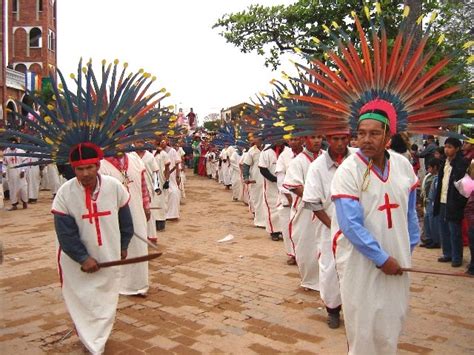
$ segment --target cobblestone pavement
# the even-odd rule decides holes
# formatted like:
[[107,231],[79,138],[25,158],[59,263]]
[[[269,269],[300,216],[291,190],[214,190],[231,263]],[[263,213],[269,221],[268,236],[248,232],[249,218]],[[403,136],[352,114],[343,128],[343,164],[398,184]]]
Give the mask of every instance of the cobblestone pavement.
[[[272,242],[263,230],[252,227],[250,214],[240,202],[231,202],[231,194],[215,182],[203,178],[190,176],[188,180],[186,204],[182,205],[182,219],[178,222],[168,222],[166,233],[160,234],[159,245],[164,254],[150,263],[150,291],[147,298],[121,297],[114,329],[106,347],[106,354],[228,354],[276,353],[299,354],[342,354],[346,352],[344,328],[329,330],[325,323],[325,310],[317,292],[308,292],[300,289],[297,267],[286,265],[282,242]],[[40,202],[28,209],[12,212],[0,211],[0,233],[4,249],[4,261],[0,268],[0,354],[85,353],[72,328],[72,323],[62,301],[55,263],[55,238],[50,210],[51,199],[48,192],[42,192]],[[412,274],[410,316],[399,345],[400,353],[474,354],[474,280],[461,278]],[[451,266],[435,262],[439,251],[418,248],[414,255],[414,266],[451,271]],[[231,242],[222,243],[216,241],[229,234],[236,236]]]

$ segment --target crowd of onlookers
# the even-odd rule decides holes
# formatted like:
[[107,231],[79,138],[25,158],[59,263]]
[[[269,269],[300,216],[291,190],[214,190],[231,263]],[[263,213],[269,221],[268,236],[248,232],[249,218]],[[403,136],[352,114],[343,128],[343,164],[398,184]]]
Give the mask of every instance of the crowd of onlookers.
[[474,266],[472,259],[474,252],[474,201],[473,188],[474,168],[472,164],[472,158],[474,154],[474,139],[468,139],[463,142],[455,138],[447,138],[442,146],[431,135],[427,137],[425,145],[421,150],[415,144],[409,147],[408,140],[402,134],[392,139],[391,149],[406,155],[411,162],[415,171],[420,178],[419,201],[422,208],[423,227],[422,242],[419,246],[431,249],[442,249],[442,255],[438,258],[438,262],[450,262],[453,267],[462,267],[464,245],[469,245],[471,254],[471,263],[468,264],[467,273],[474,275]]

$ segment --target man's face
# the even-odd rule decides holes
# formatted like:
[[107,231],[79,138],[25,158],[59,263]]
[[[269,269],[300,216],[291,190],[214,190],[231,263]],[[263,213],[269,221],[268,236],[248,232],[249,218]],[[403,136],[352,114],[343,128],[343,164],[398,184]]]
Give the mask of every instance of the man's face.
[[262,142],[261,138],[253,138],[253,141],[252,141],[254,145],[258,148],[260,148],[262,144]]
[[360,122],[357,133],[358,135],[358,145],[362,152],[366,157],[370,159],[383,153],[388,142],[391,136],[386,132],[382,123],[375,120],[367,119]]
[[447,158],[451,159],[455,157],[456,154],[459,150],[459,148],[457,148],[450,144],[445,144],[444,149],[445,154]]
[[301,137],[293,137],[288,140],[289,147],[293,150],[296,151],[301,150],[303,143]]
[[313,153],[318,153],[321,148],[323,137],[322,135],[316,135],[312,136],[306,136],[305,139],[305,145],[306,149]]
[[140,148],[142,148],[145,144],[146,143],[142,140],[138,140],[134,142],[135,147]]
[[329,144],[330,150],[337,155],[341,156],[345,154],[347,149],[347,146],[349,142],[349,136],[345,134],[340,134],[342,135],[334,135],[328,136],[327,140]]
[[163,149],[165,149],[167,145],[167,141],[166,140],[162,140],[160,143],[160,147]]
[[350,144],[351,147],[356,148],[358,147],[358,141],[357,137],[351,137]]
[[85,187],[94,187],[97,177],[99,168],[98,164],[87,164],[89,165],[85,165],[79,166],[74,168],[75,174],[79,182]]

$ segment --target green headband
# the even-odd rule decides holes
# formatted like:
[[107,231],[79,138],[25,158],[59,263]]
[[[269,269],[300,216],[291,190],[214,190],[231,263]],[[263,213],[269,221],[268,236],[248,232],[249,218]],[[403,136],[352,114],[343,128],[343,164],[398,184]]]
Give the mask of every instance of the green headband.
[[388,118],[380,114],[372,112],[362,114],[359,118],[359,123],[364,120],[370,119],[378,121],[384,124],[389,126],[389,122]]

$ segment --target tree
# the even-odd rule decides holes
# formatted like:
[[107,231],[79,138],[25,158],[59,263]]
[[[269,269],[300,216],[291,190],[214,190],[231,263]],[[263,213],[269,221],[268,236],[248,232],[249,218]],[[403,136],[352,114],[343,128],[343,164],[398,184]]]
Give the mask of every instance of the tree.
[[[364,4],[372,8],[375,1],[353,0],[299,0],[288,6],[283,5],[267,7],[260,5],[253,5],[240,12],[223,15],[212,27],[221,30],[220,34],[229,42],[245,53],[255,51],[265,58],[265,65],[277,69],[280,64],[281,57],[284,53],[293,51],[296,46],[304,54],[321,58],[325,50],[313,41],[315,37],[321,40],[327,48],[336,48],[335,40],[324,32],[323,25],[331,26],[332,21],[337,23],[351,36],[357,36],[348,17],[353,10],[358,14],[364,28],[368,30],[371,24],[363,14]],[[439,11],[438,21],[434,25],[434,30],[445,35],[445,41],[428,64],[428,68],[444,54],[443,48],[452,53],[460,48],[472,37],[472,33],[474,13],[472,0],[380,0],[384,23],[388,38],[394,38],[402,18],[402,5],[407,4],[411,9],[407,25],[414,26],[421,14],[427,14],[433,11]],[[470,96],[473,84],[472,75],[465,61],[469,54],[469,49],[460,50],[454,61],[446,68],[446,72],[459,65],[458,73],[448,84],[463,82],[464,86],[461,95]],[[437,36],[433,36],[433,40],[429,47],[436,46]],[[412,48],[416,48],[416,37]]]

